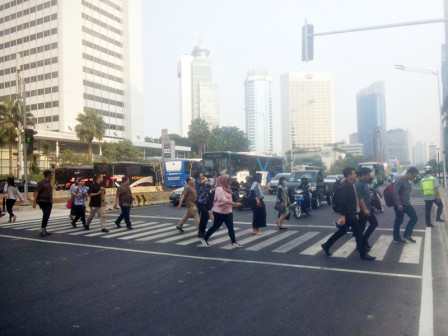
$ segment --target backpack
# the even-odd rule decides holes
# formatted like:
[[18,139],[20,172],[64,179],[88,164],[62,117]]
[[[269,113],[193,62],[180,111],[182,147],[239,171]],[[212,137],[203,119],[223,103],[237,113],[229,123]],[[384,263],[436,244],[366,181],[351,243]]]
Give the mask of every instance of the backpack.
[[394,202],[393,196],[394,188],[394,184],[390,184],[384,189],[383,194],[385,202],[388,207],[392,207],[395,205]]
[[215,189],[214,189],[212,190],[211,190],[208,196],[207,201],[207,207],[210,211],[211,210],[215,202]]
[[334,212],[340,213],[341,209],[342,202],[341,195],[341,182],[343,178],[340,178],[335,181],[333,185],[332,200],[332,207]]

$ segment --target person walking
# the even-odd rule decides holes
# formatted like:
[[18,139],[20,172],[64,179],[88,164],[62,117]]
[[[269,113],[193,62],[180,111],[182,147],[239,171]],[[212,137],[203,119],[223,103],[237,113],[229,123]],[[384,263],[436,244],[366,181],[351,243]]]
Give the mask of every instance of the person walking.
[[354,168],[348,167],[343,170],[343,174],[345,179],[341,182],[339,194],[338,198],[339,198],[341,218],[338,221],[338,230],[324,243],[321,246],[327,256],[331,256],[330,249],[333,244],[340,238],[346,234],[349,228],[352,228],[356,241],[357,248],[361,259],[371,261],[376,258],[368,254],[363,243],[363,233],[359,222],[359,218],[358,214],[361,210],[357,193],[354,183],[356,179],[356,173]]
[[195,176],[194,186],[197,194],[197,207],[200,218],[198,236],[198,238],[202,238],[205,234],[208,221],[210,219],[209,210],[210,210],[208,205],[210,196],[211,198],[210,192],[211,186],[209,181],[202,173],[198,172]]
[[[370,251],[371,247],[368,240],[371,235],[378,226],[378,222],[376,217],[372,209],[369,189],[369,185],[371,182],[371,169],[367,167],[362,167],[358,173],[358,178],[355,182],[356,189],[361,210],[359,214],[359,222],[361,229],[363,233],[363,243],[366,249],[366,250]],[[369,222],[369,227],[365,231],[367,222]]]
[[73,188],[72,193],[74,200],[75,216],[71,223],[73,228],[77,228],[76,222],[80,219],[82,223],[85,230],[90,230],[86,223],[86,219],[85,214],[87,200],[88,196],[88,192],[89,188],[85,186],[85,181],[81,178],[78,186]]
[[437,206],[436,222],[445,222],[441,217],[443,210],[443,204],[441,200],[439,189],[440,184],[438,178],[435,177],[435,172],[431,169],[425,170],[425,175],[422,181],[423,196],[425,203],[425,219],[427,227],[431,227],[435,226],[431,222],[431,211],[434,202]]
[[133,229],[130,219],[130,212],[134,198],[131,190],[129,186],[129,177],[123,176],[121,185],[117,189],[115,202],[113,208],[116,209],[118,205],[120,205],[121,213],[115,222],[115,224],[120,228],[121,226],[120,224],[123,218],[126,224],[126,228],[129,230]]
[[89,188],[88,194],[90,198],[89,206],[90,208],[90,213],[87,219],[86,226],[90,227],[91,222],[96,214],[99,213],[100,219],[101,228],[101,232],[108,233],[109,231],[106,226],[105,195],[105,188],[101,187],[101,183],[103,182],[103,176],[99,174],[95,176],[94,184]]
[[277,202],[281,204],[281,205],[285,207],[283,211],[279,211],[278,215],[279,219],[277,223],[277,225],[280,230],[284,229],[288,229],[282,225],[284,220],[289,218],[290,216],[290,200],[287,186],[286,185],[286,180],[287,180],[285,176],[282,176],[279,180],[278,188],[277,193]]
[[231,181],[229,175],[224,174],[217,177],[217,186],[215,191],[214,204],[212,208],[212,211],[214,215],[214,221],[213,226],[209,228],[203,238],[201,238],[201,242],[206,248],[211,246],[208,242],[209,238],[220,228],[223,223],[225,223],[227,227],[232,246],[237,247],[243,246],[236,241],[233,220],[232,206],[241,206],[241,203],[232,201],[232,193],[230,186]]
[[68,198],[69,196],[69,203],[71,200],[71,205],[69,217],[72,222],[75,216],[76,216],[74,202],[74,197],[72,201],[72,192],[75,187],[79,186],[79,182],[81,178],[76,178],[74,182],[70,187],[69,190]]
[[14,222],[15,222],[17,217],[14,215],[13,211],[13,207],[18,197],[22,202],[24,200],[23,199],[15,183],[14,177],[8,177],[7,183],[7,187],[5,191],[6,195],[7,193],[6,200],[6,205],[7,213],[8,211],[10,217],[9,219],[9,223]]
[[257,235],[261,234],[260,227],[266,227],[266,208],[263,200],[264,196],[263,191],[261,185],[262,177],[262,173],[255,173],[253,179],[250,191],[251,197],[254,201],[253,208],[253,219],[252,223],[253,229],[253,234]]
[[49,170],[43,171],[44,179],[37,184],[36,189],[33,195],[34,198],[33,203],[33,208],[36,208],[37,203],[41,209],[43,213],[40,236],[44,237],[52,234],[46,230],[51,213],[53,201],[53,186],[51,182],[52,176],[52,172]]
[[199,226],[200,220],[196,203],[197,197],[197,193],[194,187],[195,180],[190,175],[186,180],[187,184],[184,188],[180,201],[177,207],[179,209],[181,209],[183,203],[185,200],[187,211],[176,227],[180,232],[184,232],[183,226],[187,220],[191,217],[193,217],[198,235],[199,237]]
[[[415,179],[418,174],[418,169],[414,167],[410,167],[407,171],[405,175],[397,179],[394,184],[393,194],[395,217],[396,215],[393,231],[393,242],[398,244],[411,243],[417,243],[412,237],[413,230],[418,220],[418,217],[414,208],[410,202],[410,194],[412,190],[411,181]],[[404,220],[404,213],[410,218],[404,233],[403,238],[400,237],[400,227]]]

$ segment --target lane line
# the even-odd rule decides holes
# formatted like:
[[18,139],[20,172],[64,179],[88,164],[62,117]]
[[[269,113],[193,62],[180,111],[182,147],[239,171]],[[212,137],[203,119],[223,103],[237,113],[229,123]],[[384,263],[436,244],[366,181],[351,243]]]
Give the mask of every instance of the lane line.
[[413,236],[415,237],[413,237],[416,241],[416,243],[410,243],[404,244],[402,252],[399,261],[400,263],[404,263],[419,264],[420,260],[420,256],[422,241],[422,237]]
[[322,249],[321,244],[325,243],[328,239],[330,237],[334,234],[332,233],[331,233],[308,248],[300,253],[302,255],[315,255],[320,252],[322,251]]
[[272,251],[272,252],[283,253],[289,252],[291,250],[307,241],[315,236],[319,234],[319,232],[309,232],[305,234],[283,245]]
[[124,252],[137,253],[161,256],[175,257],[179,258],[212,261],[216,261],[246,264],[250,264],[270,266],[285,267],[300,269],[319,270],[335,272],[370,275],[402,278],[415,279],[422,279],[422,276],[410,274],[380,272],[359,270],[325,267],[297,264],[293,264],[240,259],[209,257],[190,255],[169,253],[134,249],[122,248],[89,244],[72,243],[68,242],[44,240],[43,239],[27,238],[19,236],[0,234],[0,237],[8,239],[31,241],[39,243],[48,244],[72,246],[108,250]]
[[432,228],[426,228],[426,232],[424,244],[423,269],[423,274],[421,300],[421,304],[419,324],[419,336],[433,336],[434,334],[433,302],[433,286],[432,263],[432,255],[431,244]]
[[388,235],[381,235],[379,238],[372,247],[371,251],[372,255],[376,257],[376,260],[380,261],[384,260],[384,258],[392,242],[393,238],[392,236]]
[[332,256],[342,258],[346,258],[354,252],[356,248],[356,242],[355,238],[350,238],[350,239],[335,251]]
[[276,236],[259,243],[251,246],[244,250],[253,251],[258,251],[269,246],[289,237],[293,235],[297,234],[297,231],[289,231],[281,233],[280,234]]

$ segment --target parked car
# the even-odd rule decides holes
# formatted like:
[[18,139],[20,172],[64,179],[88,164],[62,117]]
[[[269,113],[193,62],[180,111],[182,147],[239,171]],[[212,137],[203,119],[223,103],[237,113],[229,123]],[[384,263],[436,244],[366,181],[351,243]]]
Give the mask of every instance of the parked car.
[[[37,189],[36,188],[38,182],[34,180],[28,180],[28,192],[33,192]],[[15,179],[15,183],[19,191],[23,193],[24,191],[24,180],[22,179]],[[0,192],[7,192],[4,189],[7,184],[7,180],[1,180],[0,183]]]
[[324,180],[325,183],[333,183],[338,179],[342,178],[344,176],[340,175],[329,175],[325,177]]
[[284,176],[285,177],[288,179],[290,177],[291,173],[280,173],[271,179],[268,189],[270,195],[271,194],[277,194],[279,179]]
[[322,171],[320,170],[305,170],[303,171],[296,171],[292,173],[286,183],[291,201],[293,200],[294,192],[296,188],[300,185],[302,177],[307,177],[309,183],[311,188],[312,194],[311,204],[314,209],[319,208],[322,202],[325,201],[330,205],[332,200],[331,191],[324,181]]
[[180,201],[184,188],[185,187],[181,187],[181,188],[176,189],[170,193],[170,202],[175,206],[179,205]]

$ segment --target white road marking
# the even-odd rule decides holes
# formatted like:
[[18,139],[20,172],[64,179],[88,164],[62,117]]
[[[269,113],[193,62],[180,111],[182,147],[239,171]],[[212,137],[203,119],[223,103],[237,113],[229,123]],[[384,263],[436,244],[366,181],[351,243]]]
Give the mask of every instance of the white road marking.
[[[227,233],[227,235],[224,235],[224,237],[217,239],[212,238],[215,237],[215,234],[211,237],[208,242],[213,246],[217,245],[224,242],[228,242],[230,239],[229,235],[228,237],[228,232],[227,230],[222,233]],[[252,232],[252,229],[247,229],[249,230],[246,230],[239,232],[239,236],[243,236],[244,235]],[[201,244],[196,245],[199,247],[205,247]],[[218,233],[220,232],[216,233],[216,234],[220,234]]]
[[[237,240],[240,244],[244,245],[252,242],[258,240],[263,239],[263,238],[276,232],[277,231],[270,230],[266,230],[268,231],[263,231],[262,234],[258,235],[253,235],[249,237],[242,240]],[[234,248],[230,243],[229,245],[221,247],[223,249],[232,249]]]
[[373,256],[375,256],[377,261],[381,261],[385,259],[384,258],[392,242],[393,237],[390,235],[381,235],[379,238],[372,247],[371,251],[370,251]]
[[424,244],[423,269],[422,291],[421,298],[421,304],[419,326],[419,336],[433,336],[434,334],[433,302],[433,286],[432,263],[432,253],[431,249],[432,245],[431,243],[432,241],[432,228],[426,228],[426,232]]
[[[193,231],[195,232],[187,233],[181,233],[179,232],[178,236],[168,238],[157,241],[155,242],[158,243],[166,243],[178,240],[180,240],[194,236],[197,236],[197,231]],[[196,228],[191,227],[189,228],[183,229],[186,231],[195,229]]]
[[334,234],[332,233],[322,239],[305,250],[300,253],[302,255],[315,255],[320,252],[322,251],[321,244],[325,243],[328,239],[330,237]]
[[354,252],[356,248],[356,242],[355,238],[350,238],[349,240],[335,251],[332,256],[335,257],[346,258]]
[[[148,231],[147,229],[146,231],[136,234],[135,234],[128,236],[124,237],[120,237],[119,239],[124,240],[128,240],[132,239],[146,236],[154,234],[154,231],[152,230]],[[189,231],[193,229],[194,228],[187,228],[186,231]],[[172,225],[172,223],[168,223],[171,225]],[[135,231],[137,230],[132,230]]]
[[420,260],[420,256],[422,241],[422,237],[414,236],[413,239],[416,240],[416,243],[410,243],[404,244],[400,259],[399,260],[400,263],[404,263],[419,264]]
[[272,251],[273,252],[281,253],[285,253],[302,244],[315,236],[319,234],[319,232],[309,232],[305,234],[283,245]]
[[161,238],[174,235],[178,235],[178,232],[172,231],[167,231],[169,232],[160,233],[156,235],[152,235],[152,236],[146,238],[138,239],[136,240],[143,241],[147,241]]
[[[197,236],[197,231],[196,233],[196,237],[188,240],[177,243],[177,245],[185,246],[188,245],[192,244],[197,243],[199,239]],[[221,230],[221,231],[214,233],[213,237],[224,235],[227,235],[227,230]]]
[[298,231],[294,231],[290,230],[290,231],[280,233],[280,234],[276,236],[266,240],[254,245],[247,248],[246,250],[251,251],[258,251],[269,246],[289,237],[296,234],[297,232]]
[[39,243],[48,244],[72,246],[108,250],[124,252],[137,253],[161,256],[210,261],[217,261],[231,263],[249,264],[269,266],[286,267],[299,269],[303,269],[338,272],[369,275],[393,277],[413,279],[422,279],[422,276],[410,274],[380,272],[360,270],[325,267],[307,265],[282,263],[251,260],[225,258],[209,257],[182,254],[178,254],[143,250],[98,245],[74,243],[60,241],[31,238],[9,235],[4,235],[0,234],[0,237],[9,239],[30,241]]
[[101,236],[101,238],[106,238],[108,239],[123,236],[130,235],[141,231],[152,232],[156,231],[158,230],[152,230],[157,228],[155,227],[162,227],[160,226],[166,227],[166,224],[162,224],[154,226],[153,225],[153,224],[157,224],[159,222],[150,222],[148,223],[144,223],[140,226],[136,226],[136,224],[133,225],[135,229],[129,230],[127,229],[123,232],[114,233]]
[[[163,228],[156,230],[152,231],[153,235],[155,233],[165,232],[168,231],[172,231],[172,233],[177,233],[178,235],[178,230],[176,229],[174,224],[171,223],[171,225],[169,227]],[[146,241],[151,240],[155,237],[145,237],[147,238],[142,238],[136,240],[138,241]]]

